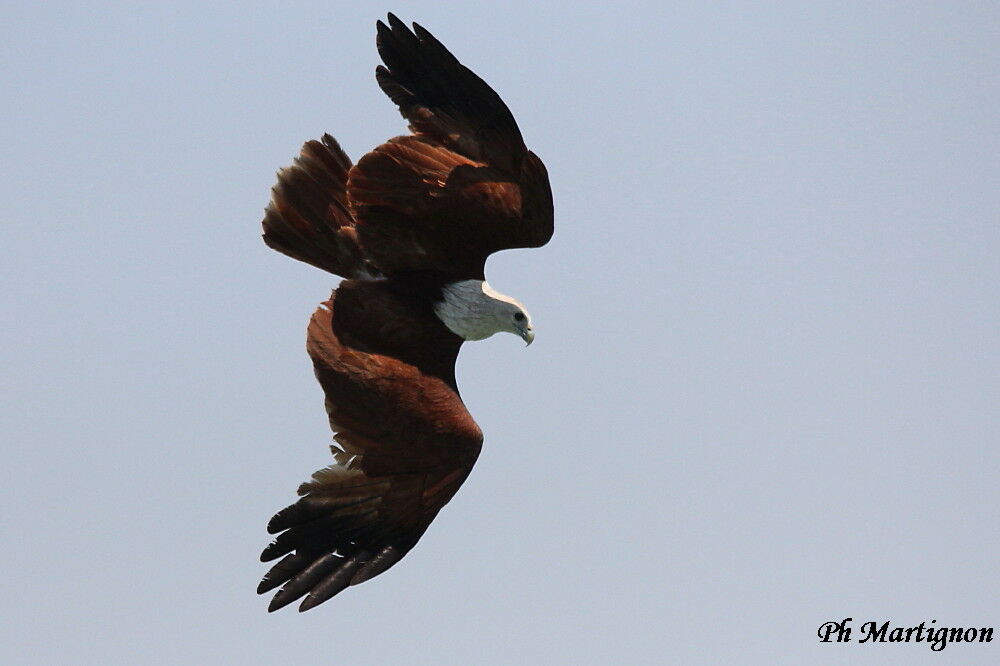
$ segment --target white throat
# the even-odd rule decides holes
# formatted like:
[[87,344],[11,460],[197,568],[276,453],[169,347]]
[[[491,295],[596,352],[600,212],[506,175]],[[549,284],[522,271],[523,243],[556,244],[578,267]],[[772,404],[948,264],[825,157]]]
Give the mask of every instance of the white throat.
[[507,331],[513,332],[511,322],[514,311],[523,311],[523,307],[518,301],[494,290],[487,282],[480,280],[464,280],[445,285],[442,289],[443,299],[433,305],[435,313],[452,332],[466,340],[482,340],[498,332]]

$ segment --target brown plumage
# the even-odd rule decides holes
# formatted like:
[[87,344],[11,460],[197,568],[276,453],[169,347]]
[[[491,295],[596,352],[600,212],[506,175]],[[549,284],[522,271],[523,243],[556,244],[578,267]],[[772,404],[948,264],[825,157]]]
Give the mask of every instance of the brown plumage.
[[552,196],[544,166],[526,147],[512,115],[498,95],[417,24],[412,32],[390,13],[388,26],[378,21],[378,49],[386,66],[376,69],[377,82],[409,121],[414,135],[394,138],[363,157],[355,167],[330,135],[306,143],[293,166],[281,171],[263,222],[265,243],[286,255],[347,278],[312,317],[306,341],[335,436],[334,463],[299,488],[300,500],[273,516],[267,530],[278,537],[262,552],[262,561],[278,560],[260,582],[259,594],[281,587],[268,608],[274,611],[304,596],[300,610],[312,608],[346,588],[386,571],[410,550],[469,474],[482,446],[482,434],[462,402],[455,383],[455,361],[463,340],[435,313],[449,284],[482,278],[487,255],[499,249],[542,246],[552,236]]
[[312,140],[305,143],[294,165],[279,172],[278,182],[272,190],[272,200],[265,212],[263,223],[265,243],[270,247],[291,257],[344,277],[354,277],[365,269],[365,262],[357,241],[355,220],[347,194],[347,178],[352,163],[333,137],[327,134],[320,141]]

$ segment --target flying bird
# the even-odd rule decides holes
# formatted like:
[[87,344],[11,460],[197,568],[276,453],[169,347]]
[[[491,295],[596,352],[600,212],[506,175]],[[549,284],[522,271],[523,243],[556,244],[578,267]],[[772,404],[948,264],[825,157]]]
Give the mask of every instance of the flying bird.
[[261,553],[262,562],[277,560],[257,587],[260,594],[279,588],[268,607],[271,612],[303,597],[300,612],[315,607],[347,588],[387,571],[409,551],[468,476],[480,452],[484,436],[460,399],[454,367],[462,343],[509,331],[530,344],[535,335],[530,315],[520,302],[493,289],[484,278],[485,259],[498,250],[544,246],[553,233],[553,201],[546,169],[540,159],[527,149],[512,114],[498,94],[417,23],[411,29],[390,13],[387,23],[377,22],[377,49],[384,64],[376,68],[376,81],[408,122],[411,134],[390,139],[353,164],[331,135],[306,142],[292,166],[280,171],[263,222],[265,244],[281,253],[345,278],[313,315],[307,329],[307,344],[334,434],[333,463],[298,488],[299,500],[276,514],[267,527],[277,537]]

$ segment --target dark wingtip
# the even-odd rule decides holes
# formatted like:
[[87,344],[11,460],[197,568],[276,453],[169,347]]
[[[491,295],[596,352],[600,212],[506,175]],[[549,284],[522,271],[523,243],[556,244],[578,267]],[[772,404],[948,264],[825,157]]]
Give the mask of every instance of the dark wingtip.
[[378,35],[383,38],[387,35],[391,35],[400,28],[407,30],[405,24],[390,11],[387,15],[387,24],[381,20],[377,20],[376,25]]
[[314,608],[322,603],[318,598],[311,595],[307,595],[302,601],[298,608],[298,612],[302,613]]
[[423,42],[443,47],[437,39],[426,29],[419,24],[415,22],[413,24],[413,33]]
[[286,593],[287,587],[278,591],[272,598],[267,609],[269,613],[274,612],[286,606],[296,600],[301,595],[292,595],[287,592]]
[[348,587],[353,576],[368,557],[367,551],[362,551],[340,562],[333,572],[314,585],[309,593],[302,601],[299,607],[299,612],[304,612],[332,598]]
[[310,563],[309,557],[303,554],[290,554],[274,565],[271,568],[264,576],[257,587],[257,594],[263,594],[272,590],[282,585],[299,573]]
[[267,609],[270,614],[286,606],[295,600],[291,598],[282,599],[280,593],[274,596],[269,604],[268,609]]
[[269,576],[265,576],[260,582],[257,587],[256,592],[259,596],[265,594],[279,587],[283,583],[274,579]]
[[260,562],[269,562],[286,553],[276,553],[276,550],[281,547],[275,539],[263,549],[260,555]]

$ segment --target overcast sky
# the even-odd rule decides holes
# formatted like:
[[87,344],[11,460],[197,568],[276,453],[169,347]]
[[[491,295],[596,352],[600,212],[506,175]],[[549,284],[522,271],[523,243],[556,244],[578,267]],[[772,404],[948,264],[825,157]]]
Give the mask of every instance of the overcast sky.
[[[1000,289],[1000,5],[987,2],[626,3],[456,2],[37,3],[6,2],[0,27],[0,247],[2,511],[0,662],[23,664],[278,664],[749,663],[981,664],[1000,660]],[[530,350],[512,335],[464,345],[457,369],[464,400],[487,436],[479,465],[414,550],[393,570],[304,615],[290,608],[270,616],[256,591],[267,518],[294,499],[296,485],[329,462],[330,432],[303,342],[308,317],[337,279],[266,249],[258,235],[275,170],[289,163],[303,141],[330,131],[354,159],[406,126],[375,84],[375,22],[387,8],[426,27],[502,94],[552,176],[557,234],[545,249],[501,253],[486,267],[491,284],[528,305],[538,333]],[[950,645],[939,655],[924,644],[820,644],[817,628],[845,617],[913,625],[997,627],[992,645]]]

